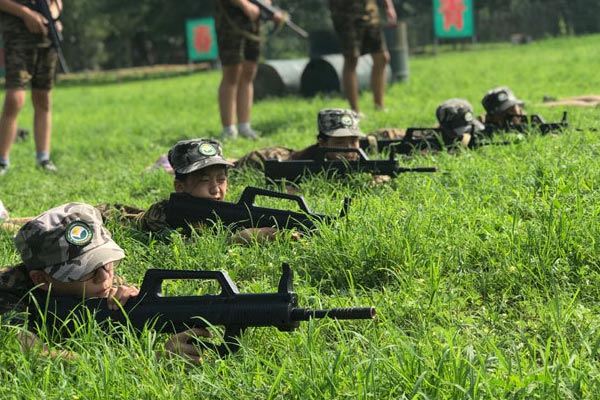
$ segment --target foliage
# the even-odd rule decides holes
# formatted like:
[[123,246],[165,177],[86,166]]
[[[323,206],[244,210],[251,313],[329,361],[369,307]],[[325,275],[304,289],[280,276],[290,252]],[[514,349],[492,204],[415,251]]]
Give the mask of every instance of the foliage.
[[[182,64],[187,62],[185,27],[186,19],[214,15],[215,0],[180,0],[172,3],[156,0],[107,0],[103,1],[73,0],[65,4],[64,20],[66,40],[64,46],[68,60],[74,70],[118,68],[154,64]],[[511,34],[522,34],[536,38],[571,33],[577,34],[598,32],[600,27],[596,16],[600,14],[600,3],[593,0],[545,0],[504,1],[494,0],[476,0],[475,4],[477,15],[477,35],[480,42],[508,41]],[[398,0],[394,2],[400,17],[408,21],[410,48],[421,48],[432,43],[432,1],[412,0]],[[292,13],[294,21],[309,31],[331,30],[331,23],[326,0],[280,0],[273,3]],[[309,42],[302,40],[285,28],[281,32],[270,34],[266,42],[265,56],[272,59],[306,57],[309,53]]]
[[[600,389],[598,351],[600,283],[598,183],[600,179],[599,135],[586,127],[598,127],[596,109],[569,109],[571,124],[585,129],[547,137],[530,135],[517,145],[488,147],[455,155],[443,153],[406,159],[406,165],[436,165],[442,172],[431,175],[402,175],[390,183],[373,187],[365,175],[341,183],[314,178],[298,186],[314,212],[336,214],[345,195],[353,198],[348,219],[295,242],[287,235],[268,245],[229,246],[226,231],[184,239],[174,234],[167,242],[112,223],[115,240],[125,248],[127,257],[117,270],[129,282],[139,282],[146,268],[226,269],[242,292],[274,291],[283,260],[289,262],[297,273],[296,286],[301,305],[317,308],[375,305],[379,314],[376,321],[312,321],[290,334],[271,329],[251,329],[242,336],[242,351],[222,360],[207,352],[203,367],[190,367],[180,360],[155,360],[164,338],[147,331],[139,337],[116,330],[107,336],[93,324],[82,327],[74,339],[61,345],[79,352],[77,361],[51,360],[20,352],[13,330],[0,329],[0,397],[5,398],[316,398],[491,398],[596,398]],[[0,180],[0,197],[13,217],[32,215],[67,201],[116,202],[146,207],[172,191],[172,177],[159,171],[144,171],[178,139],[201,136],[217,137],[220,129],[216,96],[220,73],[210,72],[169,79],[55,88],[53,155],[61,171],[50,176],[34,168],[32,141],[14,145],[10,172]],[[367,118],[360,122],[364,132],[386,126],[433,126],[435,106],[449,97],[467,97],[481,113],[480,97],[491,87],[508,84],[526,103],[528,111],[540,113],[548,120],[559,120],[562,110],[544,108],[540,103],[543,95],[567,96],[581,94],[600,84],[596,69],[598,36],[554,39],[519,47],[499,46],[469,53],[451,53],[411,59],[411,83],[390,87],[387,93],[388,114],[373,110],[370,93],[360,96]],[[314,142],[317,110],[326,107],[345,107],[344,99],[320,97],[311,99],[289,98],[263,101],[254,106],[253,122],[263,135],[257,143],[239,139],[224,146],[227,157],[238,157],[257,146],[282,145],[297,149]],[[228,200],[235,201],[247,184],[263,185],[260,172],[236,172],[231,175]],[[9,231],[0,233],[0,265],[18,262]],[[32,108],[26,105],[19,124],[31,129]]]

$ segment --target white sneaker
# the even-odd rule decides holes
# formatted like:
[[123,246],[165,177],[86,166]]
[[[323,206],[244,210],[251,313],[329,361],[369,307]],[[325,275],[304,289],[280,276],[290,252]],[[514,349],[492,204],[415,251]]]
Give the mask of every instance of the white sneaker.
[[250,128],[251,129],[244,130],[240,130],[239,132],[239,136],[249,139],[254,140],[258,140],[259,136],[257,132]]
[[238,134],[237,130],[234,129],[234,130],[223,129],[220,136],[221,140],[234,140],[237,138]]
[[9,219],[9,213],[8,213],[1,200],[0,202],[0,222]]

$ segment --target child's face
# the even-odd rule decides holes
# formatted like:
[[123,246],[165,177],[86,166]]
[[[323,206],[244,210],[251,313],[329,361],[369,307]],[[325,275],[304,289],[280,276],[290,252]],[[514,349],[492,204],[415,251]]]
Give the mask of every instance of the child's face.
[[175,190],[178,192],[183,192],[197,198],[210,199],[220,201],[224,201],[227,190],[227,168],[221,165],[214,165],[192,173],[186,176],[184,181],[175,181]]
[[[323,147],[355,148],[358,149],[360,145],[358,137],[352,136],[347,136],[345,137],[330,137],[325,140],[319,140],[319,145]],[[331,160],[342,159],[350,160],[354,160],[358,159],[358,153],[350,153],[341,152],[337,153],[327,153],[327,159]]]
[[49,277],[49,282],[53,295],[63,295],[75,297],[79,297],[83,296],[87,298],[96,297],[104,298],[108,296],[112,287],[114,280],[114,263],[110,262],[76,281],[65,282],[59,281]]

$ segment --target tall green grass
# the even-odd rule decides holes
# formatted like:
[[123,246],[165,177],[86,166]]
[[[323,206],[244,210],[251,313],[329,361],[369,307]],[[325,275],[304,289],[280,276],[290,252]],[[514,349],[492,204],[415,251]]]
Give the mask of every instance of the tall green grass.
[[[374,305],[379,313],[375,321],[310,321],[291,334],[267,328],[250,329],[242,336],[240,352],[222,360],[207,352],[202,367],[191,367],[180,361],[154,358],[165,338],[150,331],[139,336],[115,331],[109,337],[93,324],[84,326],[65,346],[80,353],[76,361],[51,360],[20,352],[13,330],[0,329],[0,397],[5,398],[303,398],[450,398],[596,398],[599,390],[599,302],[600,298],[598,188],[600,166],[598,133],[586,129],[548,137],[530,136],[515,146],[491,146],[453,156],[444,153],[407,159],[407,164],[438,166],[437,174],[403,174],[387,184],[372,186],[369,176],[358,176],[339,183],[314,178],[298,185],[314,212],[336,215],[345,196],[353,197],[349,216],[296,241],[284,233],[273,244],[229,245],[227,231],[203,231],[189,239],[173,235],[165,241],[112,223],[110,228],[128,256],[118,269],[128,282],[139,283],[147,268],[227,270],[242,292],[275,292],[283,261],[292,264],[301,306],[317,308]],[[219,135],[217,98],[218,71],[190,76],[116,85],[58,87],[54,93],[54,158],[61,171],[53,176],[35,170],[32,142],[14,145],[11,172],[0,180],[0,197],[13,216],[31,215],[68,201],[92,203],[117,202],[144,207],[169,195],[173,178],[159,171],[143,171],[178,139]],[[479,101],[488,88],[507,84],[526,102],[528,111],[541,113],[547,120],[559,120],[563,109],[546,109],[540,105],[543,94],[562,96],[587,94],[599,88],[597,36],[549,40],[525,46],[505,47],[411,59],[410,83],[391,86],[387,92],[388,113],[374,112],[367,92],[360,99],[368,118],[360,123],[365,132],[376,128],[433,125],[435,107],[450,96],[470,99],[478,114],[483,111]],[[268,99],[255,105],[253,123],[263,133],[259,142],[240,140],[225,143],[225,155],[235,158],[256,147],[278,144],[298,149],[315,141],[318,109],[347,106],[342,97]],[[245,186],[265,184],[260,172],[232,172],[227,200],[236,201]],[[598,109],[568,109],[572,126],[598,127]],[[19,262],[9,233],[0,233],[0,265]],[[28,106],[21,115],[20,126],[31,126],[32,109]]]

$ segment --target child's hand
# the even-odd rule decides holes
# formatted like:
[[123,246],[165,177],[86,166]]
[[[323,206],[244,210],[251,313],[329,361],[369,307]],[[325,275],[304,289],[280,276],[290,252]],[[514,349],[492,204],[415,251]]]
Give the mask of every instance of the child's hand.
[[121,285],[116,288],[112,288],[108,296],[107,306],[111,310],[115,310],[119,309],[119,304],[122,306],[127,302],[129,298],[137,296],[139,293],[139,289],[133,286]]
[[31,10],[24,15],[23,20],[29,32],[36,34],[42,34],[47,37],[48,31],[46,25],[48,22],[43,16],[43,15],[35,11]]
[[190,339],[194,339],[200,337],[204,337],[208,338],[212,337],[210,332],[203,328],[192,328],[174,335],[166,342],[164,346],[167,356],[169,357],[175,354],[180,356],[189,361],[196,364],[200,364],[202,362],[202,358],[198,346],[189,343]]

